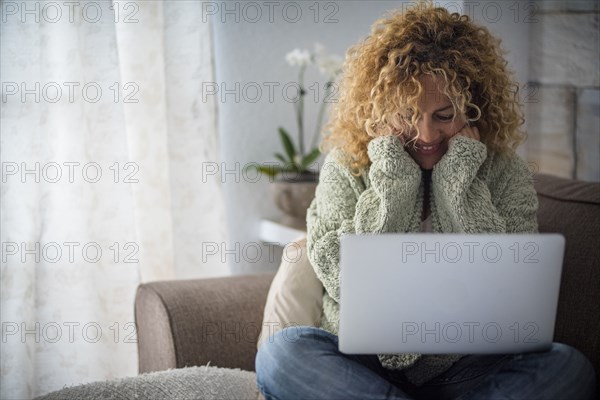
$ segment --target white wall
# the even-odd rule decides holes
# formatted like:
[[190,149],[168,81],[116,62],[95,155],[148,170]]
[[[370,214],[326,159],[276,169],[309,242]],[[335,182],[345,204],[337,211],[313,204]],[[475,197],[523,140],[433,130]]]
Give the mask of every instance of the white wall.
[[[522,96],[526,97],[535,90],[528,86],[529,76],[529,32],[531,24],[536,22],[536,12],[538,8],[536,4],[529,0],[507,1],[480,0],[475,1],[465,0],[464,5],[465,13],[471,17],[476,22],[485,26],[497,37],[501,39],[501,47],[508,52],[505,56],[518,81]],[[518,147],[517,154],[525,157],[525,145]],[[527,131],[527,119],[523,128]],[[525,111],[530,106],[525,102]]]
[[[264,2],[254,2],[261,8],[246,6],[244,2],[214,3],[206,12],[213,20],[216,73],[216,84],[232,92],[222,98],[217,94],[219,135],[222,161],[221,172],[226,168],[238,172],[238,176],[222,173],[226,203],[229,242],[222,250],[233,250],[225,254],[234,274],[273,270],[278,266],[281,255],[280,249],[269,253],[269,247],[262,247],[260,256],[256,253],[260,245],[258,231],[260,218],[277,218],[281,215],[270,200],[268,180],[264,178],[254,183],[245,181],[241,169],[246,163],[274,161],[272,154],[281,150],[277,132],[279,124],[295,133],[293,105],[285,100],[281,87],[297,78],[297,69],[288,66],[284,59],[285,54],[296,47],[312,49],[314,42],[321,42],[331,52],[343,55],[347,48],[368,34],[372,23],[386,11],[401,7],[402,1],[350,1],[320,2],[318,16],[314,7],[315,2],[274,2],[271,16]],[[526,82],[527,60],[526,41],[521,40],[527,29],[510,24],[505,13],[497,22],[493,16],[490,28],[504,37],[506,47],[513,49],[514,63],[521,78]],[[307,131],[312,133],[317,108],[316,104],[307,104]],[[462,1],[438,2],[455,11],[465,11]],[[324,82],[313,68],[307,75],[307,83],[320,82],[322,91]],[[479,8],[473,6],[474,20],[486,23]],[[276,84],[272,101],[269,100],[268,83]],[[297,22],[292,22],[298,8],[302,14]],[[256,96],[255,86],[262,88],[262,96]],[[225,7],[232,12],[225,13]]]
[[568,178],[600,182],[600,81],[599,50],[600,46],[599,15],[600,3],[596,0],[573,1],[559,0],[540,2],[536,23],[531,25],[530,40],[530,82],[535,91],[535,101],[530,104],[528,117],[530,121],[527,151],[530,163],[541,172]]
[[464,5],[465,13],[471,17],[476,22],[485,26],[496,36],[502,40],[501,47],[509,52],[505,56],[510,66],[515,72],[518,80],[522,86],[528,82],[529,46],[529,27],[534,23],[537,7],[533,2],[528,0],[508,1],[479,0],[475,1],[465,0]]

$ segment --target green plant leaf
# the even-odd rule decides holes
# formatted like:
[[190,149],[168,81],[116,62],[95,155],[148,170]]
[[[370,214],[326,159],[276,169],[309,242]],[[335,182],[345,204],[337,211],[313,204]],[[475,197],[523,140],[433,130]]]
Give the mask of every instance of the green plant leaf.
[[269,164],[255,166],[256,170],[261,173],[270,177],[274,177],[283,172],[291,172],[296,171],[294,167],[288,165],[284,166]]
[[275,153],[275,157],[281,161],[285,164],[289,163],[289,161],[288,159],[287,161],[283,155],[279,153]]
[[301,164],[301,168],[304,170],[312,164],[319,156],[321,154],[318,148],[315,148],[308,154],[303,158]]
[[283,127],[279,127],[279,131],[280,137],[286,153],[289,158],[288,162],[289,162],[294,165],[294,159],[296,155],[296,150],[291,140],[289,135]]
[[278,171],[278,167],[271,165],[268,166],[258,166],[256,169],[261,173],[270,177],[274,177],[282,171]]

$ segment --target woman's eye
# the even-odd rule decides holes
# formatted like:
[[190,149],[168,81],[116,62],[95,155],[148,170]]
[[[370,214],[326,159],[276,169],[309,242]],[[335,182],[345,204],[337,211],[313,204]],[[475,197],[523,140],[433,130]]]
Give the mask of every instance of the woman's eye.
[[449,121],[453,119],[454,117],[454,115],[438,115],[438,119],[441,121]]

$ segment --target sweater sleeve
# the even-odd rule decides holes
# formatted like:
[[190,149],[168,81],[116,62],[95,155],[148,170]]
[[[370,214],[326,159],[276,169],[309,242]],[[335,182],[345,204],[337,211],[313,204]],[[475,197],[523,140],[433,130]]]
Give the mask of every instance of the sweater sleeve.
[[340,154],[334,151],[328,155],[321,171],[320,180],[315,197],[307,213],[307,242],[308,256],[317,276],[332,299],[339,303],[339,249],[341,236],[348,233],[364,233],[407,232],[412,219],[420,181],[420,169],[404,149],[397,137],[392,136],[374,138],[368,145],[368,154],[372,162],[368,175],[371,186],[365,189],[359,179],[353,176],[348,168],[335,156]]
[[503,161],[495,165],[502,170],[492,172],[499,177],[494,182],[494,197],[480,171],[481,167],[487,156],[487,147],[479,141],[463,136],[457,136],[451,140],[448,152],[434,167],[432,177],[432,191],[438,205],[441,218],[446,218],[446,222],[452,227],[452,231],[463,233],[534,233],[538,231],[537,218],[538,199],[526,164],[517,154],[501,155]]

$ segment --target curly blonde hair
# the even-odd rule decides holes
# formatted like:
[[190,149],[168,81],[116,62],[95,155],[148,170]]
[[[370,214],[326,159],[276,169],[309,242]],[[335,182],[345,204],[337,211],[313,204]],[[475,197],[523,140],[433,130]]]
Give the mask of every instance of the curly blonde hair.
[[404,12],[397,10],[375,22],[368,37],[347,51],[339,89],[340,99],[331,109],[329,121],[322,131],[327,132],[320,148],[325,152],[333,147],[341,147],[350,158],[350,164],[356,174],[370,163],[366,146],[374,137],[411,131],[419,118],[418,99],[424,89],[418,79],[426,74],[445,81],[443,92],[452,102],[455,114],[465,115],[470,123],[478,128],[482,142],[491,150],[503,153],[515,150],[527,137],[519,128],[524,122],[521,103],[518,96],[519,86],[512,78],[498,41],[487,29],[472,22],[468,16],[450,13],[446,9],[421,4]]

